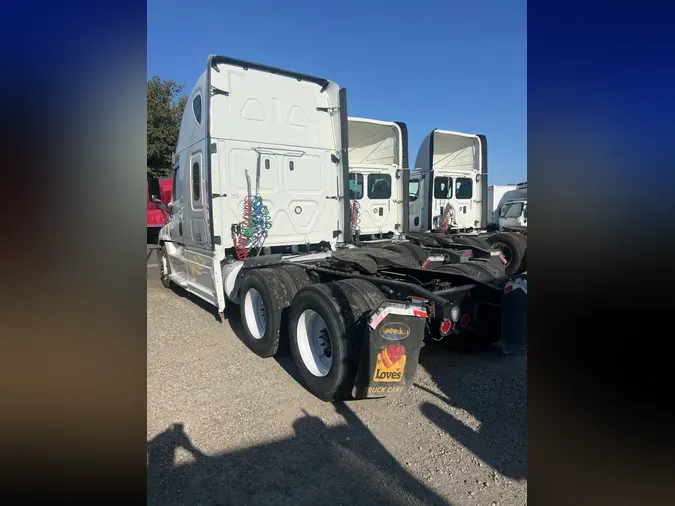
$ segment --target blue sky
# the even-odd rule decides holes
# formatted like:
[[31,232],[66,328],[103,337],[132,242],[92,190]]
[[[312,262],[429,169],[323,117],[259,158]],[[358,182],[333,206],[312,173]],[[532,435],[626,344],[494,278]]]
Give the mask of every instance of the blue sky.
[[426,134],[434,128],[485,134],[488,138],[489,184],[516,183],[527,179],[527,152],[526,139],[527,117],[527,20],[525,0],[491,1],[486,2],[373,0],[328,2],[297,0],[280,1],[148,0],[147,78],[155,75],[186,84],[187,91],[204,69],[208,55],[214,53],[245,59],[327,78],[348,89],[348,115],[392,121],[404,121],[408,125],[410,164],[414,163],[418,148]]

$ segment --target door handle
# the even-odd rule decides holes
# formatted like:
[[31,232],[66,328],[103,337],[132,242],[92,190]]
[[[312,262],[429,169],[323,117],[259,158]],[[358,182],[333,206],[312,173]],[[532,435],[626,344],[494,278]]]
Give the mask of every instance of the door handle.
[[178,227],[179,230],[179,234],[182,238],[183,233],[182,232],[182,221],[180,221]]
[[379,216],[383,216],[383,209],[385,208],[381,207],[379,209]]

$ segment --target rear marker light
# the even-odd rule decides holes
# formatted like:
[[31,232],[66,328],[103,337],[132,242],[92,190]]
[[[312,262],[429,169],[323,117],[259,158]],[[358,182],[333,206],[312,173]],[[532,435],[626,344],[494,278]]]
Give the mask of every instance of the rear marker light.
[[468,325],[469,321],[469,315],[467,314],[463,314],[465,315],[462,315],[460,322],[461,327],[465,327]]
[[440,328],[441,333],[444,337],[446,335],[450,332],[452,324],[448,319],[442,321]]

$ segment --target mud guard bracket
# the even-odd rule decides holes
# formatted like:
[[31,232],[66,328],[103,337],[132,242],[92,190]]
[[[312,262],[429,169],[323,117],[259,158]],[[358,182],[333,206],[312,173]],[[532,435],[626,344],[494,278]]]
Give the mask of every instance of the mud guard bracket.
[[423,343],[427,313],[425,306],[413,303],[403,303],[389,300],[381,303],[368,317],[366,334],[352,395],[356,399],[384,397],[408,392],[414,381],[421,347]]

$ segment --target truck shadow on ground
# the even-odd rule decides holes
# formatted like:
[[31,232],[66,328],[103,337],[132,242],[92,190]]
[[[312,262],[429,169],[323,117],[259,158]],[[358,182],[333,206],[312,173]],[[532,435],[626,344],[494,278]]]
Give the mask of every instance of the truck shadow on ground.
[[[206,455],[193,445],[181,424],[175,424],[148,441],[147,505],[168,506],[181,504],[200,505],[243,505],[256,504],[283,505],[326,504],[347,506],[356,504],[389,505],[405,504],[444,505],[450,504],[408,473],[382,445],[361,421],[345,404],[336,403],[336,410],[343,416],[345,423],[330,428],[319,418],[307,415],[295,421],[293,425],[295,436],[271,443],[213,456]],[[195,461],[180,465],[175,464],[175,450],[182,448],[192,454]]]
[[[503,356],[493,349],[484,352],[467,355],[453,354],[437,343],[423,347],[420,363],[429,373],[443,394],[438,393],[418,384],[414,386],[441,400],[446,405],[445,409],[431,402],[424,402],[420,407],[421,412],[434,424],[453,438],[487,465],[504,476],[516,480],[526,480],[526,355],[520,354]],[[468,426],[451,413],[452,409],[446,408],[454,408],[466,411],[481,424],[476,430]]]

